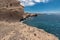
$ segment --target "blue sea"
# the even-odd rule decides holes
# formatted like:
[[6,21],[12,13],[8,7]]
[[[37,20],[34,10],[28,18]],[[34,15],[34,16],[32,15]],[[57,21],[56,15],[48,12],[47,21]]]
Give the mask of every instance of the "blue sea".
[[38,15],[37,17],[33,17],[29,18],[23,22],[27,24],[28,24],[28,25],[36,27],[40,29],[43,29],[49,33],[54,34],[56,36],[60,39],[60,15],[56,15],[52,14],[50,15],[44,14],[46,15]]

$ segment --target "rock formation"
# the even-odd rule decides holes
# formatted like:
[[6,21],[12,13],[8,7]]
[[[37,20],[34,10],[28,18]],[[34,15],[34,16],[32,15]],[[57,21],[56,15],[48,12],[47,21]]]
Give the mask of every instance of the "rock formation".
[[30,14],[25,14],[24,12],[24,8],[21,4],[20,6],[20,2],[16,0],[0,0],[0,40],[59,40],[57,37],[44,31],[43,30],[32,27],[20,22],[19,21],[18,23],[19,19],[26,18],[32,16],[36,16],[38,15]]
[[45,30],[40,29],[30,26],[27,25],[23,23],[19,22],[11,23],[3,21],[2,23],[0,20],[0,40],[60,40],[55,36],[53,35],[44,31]]
[[24,13],[24,5],[23,7],[20,3],[20,1],[16,0],[0,0],[0,20],[9,21],[18,21],[23,19],[23,20],[29,17],[36,16],[38,15],[34,14]]
[[10,19],[14,20],[18,20],[23,18],[24,12],[24,8],[21,4],[20,6],[20,1],[16,0],[0,0],[0,20],[12,20]]
[[0,0],[0,6],[1,8],[5,7],[7,8],[10,7],[8,8],[12,7],[16,7],[20,6],[20,1],[16,0]]

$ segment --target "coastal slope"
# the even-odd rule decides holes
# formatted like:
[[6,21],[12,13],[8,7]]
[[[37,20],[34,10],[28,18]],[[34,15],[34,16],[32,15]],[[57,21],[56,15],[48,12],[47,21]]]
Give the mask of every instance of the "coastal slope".
[[0,0],[0,40],[59,40],[57,37],[44,31],[44,30],[33,27],[25,24],[19,21],[22,20],[31,16],[38,16],[33,14],[28,14],[24,13],[24,8],[21,4],[20,6],[20,1],[16,0]]
[[12,22],[0,21],[0,40],[59,40],[57,37],[51,34],[44,31],[45,30],[40,29],[30,26],[27,25],[21,22]]

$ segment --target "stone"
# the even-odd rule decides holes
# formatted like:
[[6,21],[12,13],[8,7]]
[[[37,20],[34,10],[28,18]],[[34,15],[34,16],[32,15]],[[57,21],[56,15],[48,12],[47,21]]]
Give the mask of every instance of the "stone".
[[[24,8],[21,4],[20,6],[20,1],[16,0],[0,0],[0,20],[10,20],[8,21],[13,20],[13,21],[16,20],[18,21],[23,18],[24,12]],[[4,17],[4,18],[3,19],[3,17]]]

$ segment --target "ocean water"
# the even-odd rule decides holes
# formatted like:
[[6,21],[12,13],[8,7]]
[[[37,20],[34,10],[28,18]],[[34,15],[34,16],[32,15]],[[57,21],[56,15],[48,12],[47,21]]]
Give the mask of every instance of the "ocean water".
[[23,22],[27,24],[28,24],[28,25],[36,27],[40,29],[43,29],[49,33],[53,34],[59,38],[60,40],[60,15],[38,15],[37,17],[33,17],[29,18]]

